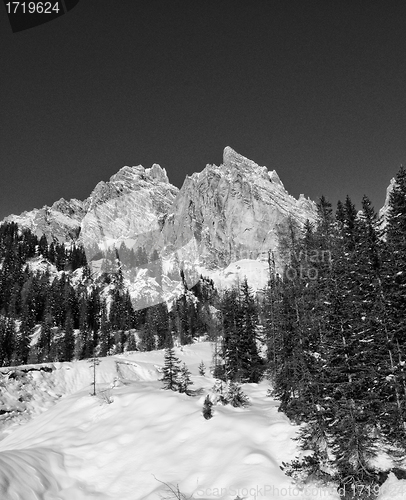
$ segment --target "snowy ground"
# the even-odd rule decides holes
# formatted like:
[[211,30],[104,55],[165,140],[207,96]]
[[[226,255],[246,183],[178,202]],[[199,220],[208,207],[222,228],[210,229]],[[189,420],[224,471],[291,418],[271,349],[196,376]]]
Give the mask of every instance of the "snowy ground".
[[193,375],[195,395],[189,396],[161,389],[159,369],[163,364],[163,351],[127,354],[102,359],[97,369],[97,390],[114,400],[110,405],[101,397],[91,397],[91,368],[87,361],[56,364],[53,373],[34,371],[9,380],[6,374],[1,379],[1,407],[4,411],[19,403],[21,407],[16,418],[10,417],[11,425],[3,427],[0,444],[0,500],[148,500],[173,497],[161,481],[179,488],[186,495],[199,500],[243,498],[247,500],[266,498],[338,499],[337,493],[319,490],[298,492],[279,468],[280,462],[292,459],[297,452],[294,436],[297,430],[282,413],[277,412],[277,402],[266,396],[267,383],[243,385],[244,390],[250,397],[251,405],[245,409],[228,406],[214,406],[214,418],[205,421],[201,412],[204,398],[215,382],[210,375],[199,376],[197,367],[202,359],[209,368],[211,359],[211,344],[201,343],[175,350],[177,356],[188,365]]
[[269,274],[268,269],[268,262],[263,260],[243,259],[232,263],[224,269],[213,271],[200,266],[199,273],[212,279],[218,289],[224,289],[232,287],[242,283],[245,277],[246,277],[250,286],[256,290],[264,288],[267,283]]

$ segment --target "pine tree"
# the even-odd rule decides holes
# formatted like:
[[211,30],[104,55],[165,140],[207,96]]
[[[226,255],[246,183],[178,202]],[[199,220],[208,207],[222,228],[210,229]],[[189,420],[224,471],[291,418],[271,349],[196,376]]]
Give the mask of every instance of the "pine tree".
[[297,254],[293,254],[290,265],[296,272],[281,284],[279,298],[274,292],[270,296],[273,301],[273,324],[277,326],[273,359],[272,376],[274,391],[281,399],[281,409],[299,421],[305,422],[300,434],[302,448],[314,450],[315,461],[308,470],[328,460],[327,448],[335,454],[334,464],[340,481],[345,476],[351,477],[351,483],[357,484],[370,474],[371,460],[376,454],[373,439],[381,409],[377,387],[381,378],[379,371],[383,357],[382,338],[377,333],[378,318],[376,300],[379,281],[376,275],[379,258],[372,213],[365,199],[363,207],[371,220],[365,225],[348,196],[344,205],[339,203],[334,221],[330,206],[323,198],[318,207],[319,219],[314,231],[307,226]]
[[16,362],[18,363],[27,364],[29,355],[31,338],[36,321],[36,282],[35,277],[31,277],[23,287],[22,296],[22,310],[20,328],[17,336],[16,355]]
[[202,414],[203,412],[203,417],[207,420],[212,418],[213,417],[212,408],[213,404],[210,399],[209,395],[207,395],[204,401]]
[[272,380],[272,375],[276,373],[278,365],[278,361],[280,350],[280,338],[279,331],[280,315],[279,311],[282,283],[275,270],[275,262],[273,253],[268,252],[268,280],[267,285],[264,291],[264,295],[262,307],[262,320],[267,349],[268,375]]
[[234,407],[245,407],[249,405],[249,399],[247,395],[243,392],[240,384],[229,380],[227,381],[225,390],[224,394],[224,398],[228,404],[230,404]]
[[174,391],[178,390],[178,377],[180,370],[180,361],[175,355],[173,348],[166,348],[165,350],[164,361],[163,376],[161,380],[163,383],[163,389],[170,390]]
[[139,347],[141,351],[151,351],[156,349],[156,340],[155,336],[153,332],[150,328],[150,318],[148,318],[145,324],[141,327],[139,332],[140,342]]
[[188,369],[185,363],[183,363],[180,369],[177,380],[178,386],[178,390],[180,393],[184,393],[188,395],[190,395],[189,386],[194,384],[193,383],[190,378],[191,374],[191,373]]
[[46,258],[48,257],[48,244],[45,235],[42,235],[39,241],[39,245],[38,248],[39,254]]
[[38,362],[43,362],[56,361],[53,359],[51,359],[51,351],[52,333],[51,329],[53,325],[52,324],[52,317],[49,309],[45,315],[44,320],[41,325],[41,332],[39,337],[38,346]]
[[240,287],[241,299],[241,308],[239,350],[239,354],[240,360],[239,364],[241,372],[239,379],[245,382],[258,383],[261,378],[263,370],[263,363],[262,359],[259,355],[257,346],[256,331],[258,324],[258,312],[252,290],[249,286],[246,277]]
[[[406,328],[406,321],[403,314],[406,304],[406,242],[404,236],[406,228],[406,171],[402,166],[395,179],[395,183],[389,198],[389,207],[385,234],[386,242],[382,257],[382,305],[385,315],[385,330],[390,361],[390,372],[386,378],[387,383],[386,392],[395,393],[396,405],[396,411],[393,415],[392,424],[385,424],[386,432],[390,433],[392,438],[406,449],[406,384],[405,359],[406,337],[404,333]],[[393,428],[393,433],[388,429]]]
[[87,297],[84,293],[80,299],[79,324],[79,333],[77,351],[78,351],[76,355],[79,359],[84,359],[89,358],[93,355],[94,351],[94,347],[91,331],[88,325],[88,304]]
[[205,370],[206,368],[204,363],[202,359],[198,367],[199,373],[199,375],[204,376],[205,376]]
[[2,343],[3,357],[3,366],[7,366],[11,365],[15,356],[15,350],[18,344],[17,343],[18,341],[16,333],[16,328],[14,319],[6,317],[4,321],[4,326]]
[[111,348],[111,326],[108,320],[107,315],[107,309],[106,302],[102,300],[101,306],[100,329],[99,336],[100,342],[100,346],[99,356],[103,357],[108,355]]
[[128,334],[128,339],[127,350],[130,351],[136,351],[137,349],[137,345],[134,333],[132,332],[134,331],[129,331]]
[[64,328],[64,338],[62,356],[62,361],[72,361],[74,355],[75,347],[75,340],[73,324],[73,319],[70,310],[67,311],[66,318]]
[[100,328],[100,315],[101,311],[100,294],[100,289],[96,286],[92,288],[92,289],[88,298],[87,311],[87,323],[92,333],[93,341],[95,347],[98,342],[98,332]]
[[222,365],[217,364],[215,376],[224,380],[232,379],[236,378],[239,370],[239,352],[238,350],[239,336],[241,332],[240,325],[240,312],[239,295],[236,287],[225,291],[224,292],[220,306],[221,307],[222,327],[222,338],[221,347],[218,351],[218,355],[223,361]]
[[173,341],[172,336],[170,332],[169,325],[169,315],[167,305],[165,301],[161,303],[156,305],[156,326],[157,344],[157,348],[160,349],[173,346]]

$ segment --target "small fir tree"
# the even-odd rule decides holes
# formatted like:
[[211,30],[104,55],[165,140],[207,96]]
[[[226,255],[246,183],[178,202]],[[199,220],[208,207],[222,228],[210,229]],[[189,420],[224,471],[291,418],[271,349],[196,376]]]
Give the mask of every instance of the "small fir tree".
[[189,386],[193,384],[193,383],[190,378],[191,374],[191,373],[184,362],[180,370],[178,378],[178,389],[180,393],[184,393],[188,395],[190,395],[189,388]]
[[226,386],[224,397],[228,404],[230,404],[234,407],[245,407],[249,405],[249,399],[247,395],[243,392],[240,384],[232,381],[227,381]]
[[212,408],[213,404],[210,399],[209,395],[207,395],[204,401],[203,408],[203,417],[207,420],[212,418],[213,417]]
[[161,380],[163,383],[163,388],[167,390],[171,390],[176,391],[178,388],[178,377],[180,370],[180,361],[175,355],[173,348],[166,348],[165,350],[164,361],[163,376]]
[[63,361],[70,361],[73,359],[75,346],[75,341],[74,330],[73,325],[74,325],[72,316],[69,310],[66,316],[64,336],[63,351]]
[[199,373],[199,375],[204,376],[205,376],[205,370],[206,368],[204,363],[203,360],[202,360],[198,367]]

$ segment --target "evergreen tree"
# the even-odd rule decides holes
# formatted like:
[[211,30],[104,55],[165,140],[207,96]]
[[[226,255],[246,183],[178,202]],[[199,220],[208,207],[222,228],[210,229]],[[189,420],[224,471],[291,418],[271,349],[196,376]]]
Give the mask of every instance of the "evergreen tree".
[[190,395],[189,386],[193,384],[190,377],[191,373],[188,369],[185,363],[183,363],[180,369],[177,380],[178,386],[178,390],[180,393],[184,393],[188,395]]
[[238,348],[240,328],[240,312],[239,295],[236,288],[224,291],[223,297],[221,303],[222,327],[222,338],[221,347],[217,353],[221,359],[223,364],[217,366],[215,376],[224,380],[237,378],[239,369],[239,350]]
[[226,384],[225,392],[224,393],[224,398],[226,402],[234,407],[245,407],[249,405],[249,399],[247,395],[243,392],[240,384],[229,380]]
[[206,420],[210,419],[213,417],[212,410],[213,403],[211,401],[209,395],[207,395],[204,401],[203,408],[203,415]]
[[20,328],[17,336],[16,355],[16,363],[27,364],[29,355],[31,338],[36,321],[36,307],[35,278],[33,277],[23,286],[22,297],[22,310]]
[[264,297],[262,307],[262,319],[267,348],[268,375],[275,374],[278,369],[278,365],[280,361],[280,329],[281,315],[279,310],[281,306],[281,298],[282,282],[279,276],[277,276],[275,268],[275,262],[273,254],[269,251],[268,256],[268,271],[269,275],[267,285],[264,292]]
[[151,331],[149,325],[149,318],[147,322],[140,328],[139,337],[140,335],[140,342],[139,347],[141,351],[151,351],[156,349],[156,340],[155,335]]
[[88,301],[86,295],[82,295],[80,299],[79,308],[80,309],[79,314],[79,336],[77,340],[78,343],[76,356],[80,359],[84,359],[92,357],[94,353],[94,345],[91,331],[88,325]]
[[62,361],[72,361],[74,355],[75,347],[74,325],[72,315],[69,309],[66,315],[66,317],[64,328],[64,339],[63,348]]
[[173,348],[166,348],[165,350],[164,361],[163,376],[161,380],[163,383],[163,387],[164,389],[176,391],[179,387],[178,378],[180,370],[180,361],[175,355]]
[[134,333],[131,330],[128,334],[128,341],[127,350],[130,351],[136,351],[137,349],[137,345]]
[[202,359],[198,367],[199,373],[199,375],[204,376],[205,376],[205,370],[206,368],[204,363]]
[[258,383],[262,375],[263,369],[263,363],[262,359],[259,355],[257,345],[257,340],[258,312],[252,290],[249,286],[246,277],[240,287],[241,299],[240,303],[241,307],[240,328],[241,330],[239,342],[239,365],[241,372],[239,378],[241,381]]
[[39,254],[46,258],[48,257],[48,244],[45,235],[42,235],[39,241],[38,248],[38,250]]
[[5,317],[4,321],[3,334],[2,344],[3,358],[3,366],[8,366],[12,364],[14,357],[14,353],[17,346],[18,339],[16,333],[16,328],[14,319]]
[[100,289],[96,286],[91,289],[90,295],[88,299],[87,310],[87,323],[89,328],[92,332],[94,347],[98,344],[98,332],[100,328],[100,312],[101,307],[100,300]]
[[167,305],[165,301],[155,306],[156,310],[156,324],[157,348],[160,349],[173,346],[173,341],[169,326],[169,315]]
[[391,437],[406,449],[406,385],[405,358],[406,338],[405,334],[406,322],[403,312],[406,305],[406,242],[404,237],[406,226],[406,171],[402,166],[395,179],[395,183],[389,198],[389,207],[385,234],[386,242],[382,256],[382,287],[381,302],[385,319],[384,325],[390,363],[390,372],[386,378],[387,383],[386,392],[395,394],[395,400],[389,397],[389,402],[395,403],[396,411],[392,424],[386,424],[385,427],[388,432],[390,427],[394,428]]
[[49,309],[45,315],[44,320],[41,325],[41,332],[39,337],[38,346],[38,362],[45,362],[54,361],[56,360],[51,358],[52,326],[52,317]]
[[219,372],[214,375],[227,380],[237,380],[245,382],[257,382],[260,380],[264,367],[262,359],[258,353],[257,342],[258,311],[253,294],[245,278],[239,289],[234,289],[225,291],[221,305],[223,334],[222,347],[219,353],[223,361],[223,373]]
[[100,337],[100,348],[99,355],[102,357],[106,356],[109,354],[111,347],[111,326],[108,320],[107,315],[107,307],[105,301],[102,301],[101,306],[100,330],[99,339]]

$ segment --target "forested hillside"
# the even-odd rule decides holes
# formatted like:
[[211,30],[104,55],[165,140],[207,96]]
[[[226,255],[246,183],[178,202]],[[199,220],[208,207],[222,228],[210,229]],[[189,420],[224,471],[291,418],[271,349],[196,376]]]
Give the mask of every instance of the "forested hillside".
[[[128,291],[123,282],[121,266],[132,266],[135,270],[139,260],[148,261],[147,253],[119,250],[122,258],[111,274],[108,270],[110,260],[115,258],[111,251],[105,255],[106,271],[95,275],[86,261],[86,253],[81,246],[47,243],[45,236],[39,239],[27,229],[21,229],[14,223],[6,223],[0,226],[0,365],[4,366],[51,361],[68,361],[90,357],[94,355],[102,356],[121,353],[125,350],[150,350],[173,345],[173,338],[182,344],[191,343],[195,336],[213,333],[214,327],[210,304],[215,301],[216,293],[212,282],[203,278],[189,291],[184,280],[184,293],[171,304],[162,303],[140,310],[134,308]],[[157,262],[155,254],[149,256],[152,262]]]

